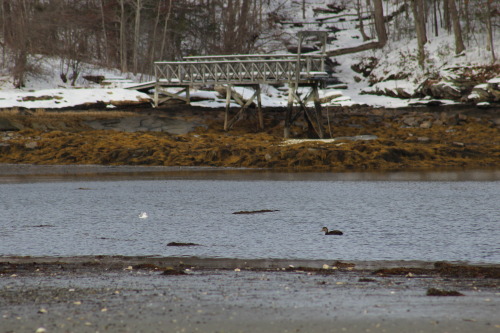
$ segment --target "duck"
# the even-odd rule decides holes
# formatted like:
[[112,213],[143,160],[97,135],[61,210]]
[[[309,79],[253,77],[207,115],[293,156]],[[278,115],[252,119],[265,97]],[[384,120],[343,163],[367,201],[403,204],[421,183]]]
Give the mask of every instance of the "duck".
[[329,231],[327,227],[323,227],[322,230],[323,231],[325,232],[325,235],[343,235],[343,232],[339,230],[335,230]]

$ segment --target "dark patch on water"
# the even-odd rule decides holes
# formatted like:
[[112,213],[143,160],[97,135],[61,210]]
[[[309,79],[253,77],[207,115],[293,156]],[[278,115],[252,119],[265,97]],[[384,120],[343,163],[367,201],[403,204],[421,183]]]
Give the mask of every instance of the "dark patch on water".
[[233,212],[233,214],[255,214],[262,213],[275,212],[280,210],[275,210],[263,209],[263,210],[245,211],[241,211]]
[[175,242],[171,242],[166,245],[168,246],[200,246],[200,244],[192,243]]

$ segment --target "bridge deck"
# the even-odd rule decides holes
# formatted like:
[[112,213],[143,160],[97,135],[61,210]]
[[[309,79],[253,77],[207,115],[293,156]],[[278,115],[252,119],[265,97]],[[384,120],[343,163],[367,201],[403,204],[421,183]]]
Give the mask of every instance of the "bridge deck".
[[233,55],[229,56],[208,56],[186,57],[184,61],[169,62],[165,61],[155,62],[155,74],[158,86],[179,86],[213,84],[230,84],[234,85],[245,84],[281,84],[295,82],[307,82],[327,77],[328,75],[324,70],[324,57],[317,55],[300,56],[294,55]]

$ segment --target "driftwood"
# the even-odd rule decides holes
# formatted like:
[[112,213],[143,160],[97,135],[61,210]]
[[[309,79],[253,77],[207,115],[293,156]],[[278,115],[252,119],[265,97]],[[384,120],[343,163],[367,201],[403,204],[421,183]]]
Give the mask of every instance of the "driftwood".
[[235,212],[232,214],[250,214],[263,213],[279,211],[280,210],[267,210],[263,209],[265,210],[248,211],[241,211]]
[[193,243],[189,243],[175,242],[171,242],[166,245],[168,246],[199,246],[199,244]]

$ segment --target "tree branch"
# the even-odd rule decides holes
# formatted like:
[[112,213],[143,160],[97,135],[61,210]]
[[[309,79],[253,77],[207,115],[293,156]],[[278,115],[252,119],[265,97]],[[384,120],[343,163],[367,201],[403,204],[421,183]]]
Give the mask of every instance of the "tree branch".
[[339,49],[327,51],[326,54],[329,57],[337,56],[347,54],[355,53],[364,51],[377,48],[382,48],[385,44],[378,41],[374,41],[376,42],[372,42],[364,44],[358,45],[358,46]]

